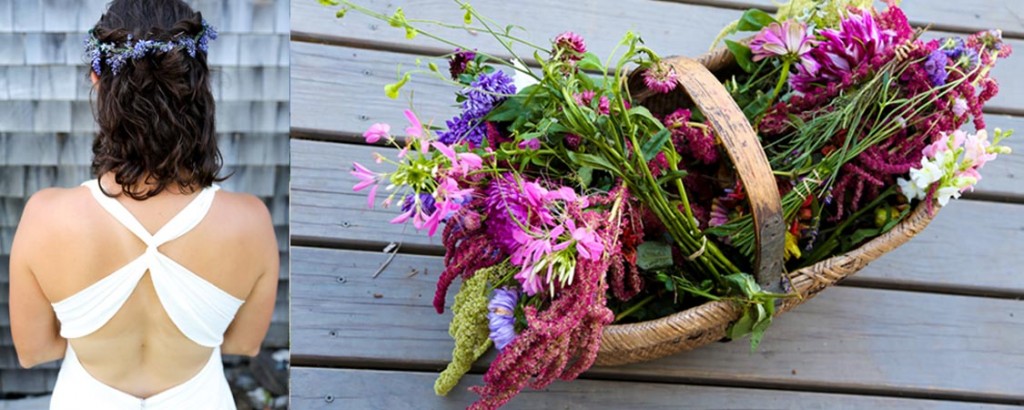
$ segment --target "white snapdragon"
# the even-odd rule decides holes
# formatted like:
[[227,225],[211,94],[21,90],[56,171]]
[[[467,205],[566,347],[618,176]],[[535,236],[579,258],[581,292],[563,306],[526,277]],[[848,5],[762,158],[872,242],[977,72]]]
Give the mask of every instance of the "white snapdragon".
[[955,132],[943,135],[944,137],[924,149],[920,168],[910,169],[909,179],[900,178],[896,181],[900,190],[908,199],[925,199],[932,188],[933,184],[937,184],[934,198],[941,206],[945,206],[950,200],[959,198],[962,192],[972,188],[981,177],[978,171],[987,162],[995,159],[997,154],[1010,152],[1010,148],[997,145],[1001,140],[1010,134],[997,129],[994,143],[989,143],[987,131],[983,130],[971,135],[959,130]]

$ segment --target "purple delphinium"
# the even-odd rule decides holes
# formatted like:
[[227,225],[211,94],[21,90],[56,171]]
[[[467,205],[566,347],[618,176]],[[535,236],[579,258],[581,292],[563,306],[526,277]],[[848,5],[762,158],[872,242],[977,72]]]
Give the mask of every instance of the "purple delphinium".
[[925,62],[923,67],[928,76],[930,82],[932,86],[937,87],[944,85],[948,76],[948,73],[946,67],[949,60],[946,53],[940,50],[931,52]]
[[[427,214],[433,214],[436,208],[436,202],[433,196],[427,192],[418,194],[420,201],[422,210]],[[401,208],[403,212],[409,212],[415,205],[415,196],[412,194],[406,196]]]
[[445,144],[450,145],[466,141],[472,146],[479,146],[486,135],[486,128],[483,124],[483,118],[497,105],[509,96],[516,93],[513,79],[500,70],[492,73],[483,73],[466,89],[461,94],[466,98],[462,103],[463,113],[445,122],[448,129],[438,134],[438,140]]
[[456,49],[455,53],[449,58],[449,71],[452,79],[457,81],[460,75],[465,72],[470,62],[476,58],[476,53],[472,51],[466,50]]
[[489,336],[499,350],[501,350],[515,339],[517,335],[515,331],[515,318],[514,313],[519,297],[519,292],[505,288],[497,288],[494,292],[488,306],[488,315],[490,332]]

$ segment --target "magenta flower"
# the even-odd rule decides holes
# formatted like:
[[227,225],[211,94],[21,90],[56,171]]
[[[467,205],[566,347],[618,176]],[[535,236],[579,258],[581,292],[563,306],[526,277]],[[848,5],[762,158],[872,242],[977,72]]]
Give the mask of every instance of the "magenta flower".
[[580,35],[572,32],[565,32],[555,37],[553,41],[554,45],[554,53],[562,52],[564,57],[571,61],[579,61],[587,50],[584,40]]
[[515,319],[514,312],[518,303],[519,295],[517,291],[507,288],[497,288],[494,292],[488,306],[488,324],[490,331],[489,337],[494,343],[498,350],[502,350],[516,338],[515,327]]
[[839,30],[825,29],[818,32],[824,39],[815,45],[810,52],[801,59],[801,64],[797,64],[797,72],[791,76],[789,82],[791,87],[798,92],[808,92],[817,84],[842,83],[844,79],[848,82],[860,67],[869,67],[880,62],[875,59],[893,47],[897,35],[896,31],[879,28],[869,10],[864,10],[859,13],[853,13],[841,21]]
[[374,123],[368,130],[363,133],[363,135],[367,143],[372,144],[377,143],[380,139],[389,137],[390,127],[388,124],[382,123]]
[[664,94],[670,92],[675,89],[678,83],[678,76],[673,67],[663,62],[658,63],[644,71],[642,75],[646,87],[658,93]]
[[540,148],[540,141],[534,137],[533,139],[523,140],[518,144],[518,148],[522,149],[537,150]]
[[453,148],[439,141],[436,141],[430,144],[452,162],[449,168],[450,174],[456,176],[466,176],[472,171],[482,168],[482,158],[473,153],[456,153]]
[[360,164],[353,162],[353,169],[350,173],[361,181],[353,187],[353,191],[357,192],[368,187],[371,187],[368,197],[368,207],[373,208],[376,192],[379,186],[380,179],[380,175],[374,173]]
[[[587,90],[574,95],[574,99],[578,105],[588,107],[590,107],[596,94],[593,90]],[[603,115],[608,115],[610,112],[610,100],[605,96],[601,96],[598,103],[597,112]]]
[[596,233],[592,230],[585,226],[577,227],[575,223],[572,219],[566,219],[566,228],[572,233],[572,238],[576,244],[577,253],[582,257],[593,261],[597,261],[601,258],[604,251],[604,246]]
[[756,61],[775,56],[791,59],[793,61],[801,58],[810,52],[812,47],[811,40],[803,23],[788,20],[781,23],[773,23],[755,35],[749,46],[754,56],[752,60]]
[[[544,260],[551,254],[568,248],[572,243],[565,241],[558,244],[557,240],[565,231],[565,227],[559,225],[546,232],[526,232],[520,229],[513,234],[514,238],[519,245],[510,256],[510,261],[522,269],[514,276],[522,284],[524,292],[529,295],[535,295],[543,289],[543,279],[546,278],[550,284],[554,273],[555,264]],[[544,270],[544,276],[537,275]]]

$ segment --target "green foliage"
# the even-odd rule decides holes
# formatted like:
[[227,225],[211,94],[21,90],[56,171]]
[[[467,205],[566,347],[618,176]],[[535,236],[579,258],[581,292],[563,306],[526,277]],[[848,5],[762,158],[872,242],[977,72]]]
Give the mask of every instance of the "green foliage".
[[761,341],[774,316],[776,300],[788,296],[763,291],[751,275],[744,273],[736,273],[724,277],[724,279],[733,292],[741,296],[738,300],[744,305],[743,313],[739,319],[731,325],[727,331],[727,336],[732,339],[737,339],[749,334],[751,338],[751,351],[755,350]]
[[752,53],[749,47],[740,43],[730,40],[725,40],[726,46],[735,58],[737,63],[745,72],[750,73],[754,71],[754,63],[752,59]]
[[737,31],[742,32],[748,32],[759,31],[763,28],[778,21],[771,15],[759,9],[748,9],[738,21],[736,28]]

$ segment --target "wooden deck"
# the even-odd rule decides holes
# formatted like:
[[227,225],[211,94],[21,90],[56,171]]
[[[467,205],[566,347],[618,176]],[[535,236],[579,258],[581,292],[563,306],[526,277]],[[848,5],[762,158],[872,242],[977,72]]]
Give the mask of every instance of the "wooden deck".
[[[525,391],[508,408],[973,408],[1024,405],[1024,274],[1024,134],[1009,143],[1018,152],[989,164],[977,191],[947,207],[924,233],[852,278],[777,320],[757,351],[750,354],[747,342],[722,343],[645,364],[594,368],[573,383],[557,382],[544,393]],[[354,159],[371,166],[370,152],[393,153],[388,148],[363,146],[359,134],[374,122],[405,124],[401,114],[411,90],[419,116],[440,123],[455,113],[450,89],[423,76],[410,82],[399,101],[384,97],[382,85],[394,81],[397,63],[412,69],[415,60],[447,53],[448,47],[421,37],[411,42],[391,27],[351,13],[341,22],[315,0],[292,1],[291,285],[292,405],[296,408],[462,408],[476,398],[464,388],[478,383],[491,352],[447,399],[433,395],[433,378],[450,357],[452,343],[446,331],[450,315],[437,315],[431,305],[436,279],[442,268],[439,242],[409,228],[387,224],[394,210],[365,210],[365,195],[351,192],[355,180],[347,173]],[[477,1],[473,5],[490,17],[524,26],[538,43],[568,29],[584,35],[591,50],[605,56],[628,28],[639,31],[649,46],[664,53],[695,55],[705,51],[718,30],[751,5],[770,8],[769,0],[591,0],[569,1],[520,0],[511,2]],[[989,106],[988,127],[1014,128],[1024,133],[1024,29],[1024,5],[1018,0],[904,0],[904,8],[916,24],[932,24],[934,36],[1000,27],[1018,52],[995,71],[1002,92]],[[447,0],[366,0],[374,10],[389,11],[402,6],[409,17],[459,22],[462,14]],[[403,242],[401,252],[375,280],[372,275],[388,256],[380,251],[390,242]],[[501,54],[484,34],[460,33],[455,39]]]

